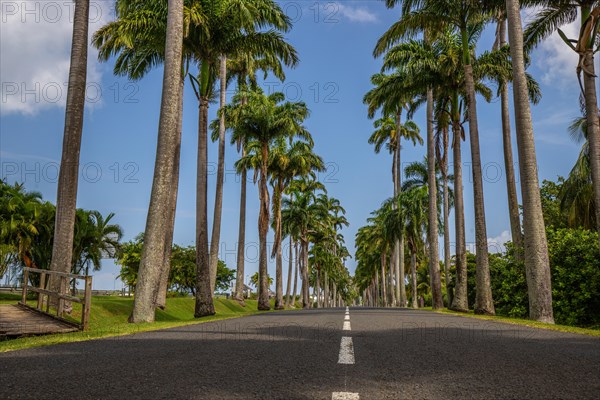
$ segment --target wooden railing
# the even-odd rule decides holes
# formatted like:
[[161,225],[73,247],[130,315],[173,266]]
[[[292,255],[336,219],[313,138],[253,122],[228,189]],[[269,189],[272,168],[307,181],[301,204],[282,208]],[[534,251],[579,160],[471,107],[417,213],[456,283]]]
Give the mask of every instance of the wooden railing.
[[[77,325],[82,330],[88,330],[89,325],[92,285],[92,277],[26,267],[23,270],[23,283],[21,304],[53,317],[69,323]],[[65,308],[65,302],[72,302],[82,304],[81,319],[80,325],[64,318]],[[67,294],[69,286],[70,279],[81,280],[85,281],[85,289],[83,298],[78,297]],[[37,303],[36,307],[32,307],[27,304],[27,296],[28,292],[34,292],[38,294]],[[29,286],[29,277],[31,273],[40,274],[39,287]],[[56,308],[56,315],[50,314],[50,307],[51,299],[58,300]],[[59,279],[59,291],[52,290],[54,279]]]

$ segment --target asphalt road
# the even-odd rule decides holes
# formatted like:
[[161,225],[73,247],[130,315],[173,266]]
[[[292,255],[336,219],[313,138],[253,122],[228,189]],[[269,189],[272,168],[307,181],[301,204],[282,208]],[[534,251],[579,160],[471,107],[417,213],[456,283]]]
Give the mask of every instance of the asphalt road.
[[102,340],[65,344],[0,354],[0,399],[25,398],[40,399],[382,399],[600,399],[600,339],[591,337],[414,310],[351,308],[347,318],[345,308],[334,309],[271,313],[218,322],[201,324]]

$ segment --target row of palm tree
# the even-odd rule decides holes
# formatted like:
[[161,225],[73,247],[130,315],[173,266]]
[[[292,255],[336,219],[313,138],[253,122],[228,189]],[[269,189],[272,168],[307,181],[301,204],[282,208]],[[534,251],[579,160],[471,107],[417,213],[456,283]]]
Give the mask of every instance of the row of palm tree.
[[[328,196],[325,187],[309,175],[292,180],[286,190],[282,201],[281,216],[282,229],[285,235],[289,236],[290,252],[285,306],[296,300],[298,271],[302,280],[300,298],[303,308],[313,307],[313,297],[316,307],[340,306],[354,299],[353,284],[349,272],[345,265],[345,260],[350,257],[340,230],[349,224],[345,217],[345,211],[338,199]],[[294,277],[293,290],[290,295],[292,275]],[[292,274],[292,262],[295,258],[294,272]],[[314,288],[312,298],[310,294],[310,287]],[[292,258],[292,247],[295,251]]]
[[[179,163],[182,106],[184,82],[188,78],[198,101],[197,227],[196,240],[198,275],[196,317],[214,314],[212,294],[215,287],[222,209],[226,123],[225,94],[228,86],[235,77],[239,86],[255,83],[257,71],[272,71],[278,78],[283,78],[282,65],[294,66],[299,61],[295,51],[280,35],[291,28],[290,21],[274,1],[268,0],[249,2],[238,0],[203,1],[199,0],[172,4],[158,1],[117,0],[117,19],[96,32],[93,39],[103,62],[116,55],[115,73],[134,79],[142,78],[152,67],[164,62],[166,75],[168,71],[167,62],[177,59],[177,75],[169,86],[163,85],[163,99],[165,89],[176,90],[169,104],[175,117],[176,124],[171,126],[174,132],[163,146],[160,133],[154,180],[170,188],[153,190],[145,235],[145,249],[154,250],[142,258],[141,275],[148,277],[148,283],[143,279],[138,280],[136,300],[132,317],[133,322],[153,321],[155,305],[164,305],[165,290],[157,290],[157,281],[164,289],[168,271],[168,255],[174,224]],[[207,197],[208,125],[208,107],[218,92],[220,100],[220,108],[218,128],[218,162],[212,230],[209,247]],[[169,53],[168,41],[170,28],[176,29],[182,40],[177,39],[177,53]],[[153,232],[153,216],[161,215],[160,223]],[[178,19],[176,27],[169,25],[169,17]],[[194,66],[198,69],[196,76],[189,73]],[[168,198],[162,199],[159,193],[169,194]],[[168,224],[163,223],[164,214],[168,216]],[[174,8],[178,14],[172,15]],[[165,149],[164,156],[159,155]]]
[[[404,173],[406,179],[402,185],[402,192],[386,200],[379,209],[373,212],[368,225],[359,229],[356,238],[356,254],[357,264],[355,283],[364,303],[373,306],[408,306],[407,297],[397,297],[398,292],[406,296],[406,273],[403,262],[398,270],[392,267],[396,259],[395,245],[399,237],[404,237],[406,247],[400,257],[410,259],[409,287],[412,298],[410,303],[414,307],[418,307],[417,296],[417,272],[420,262],[428,259],[427,248],[428,244],[425,235],[429,227],[429,179],[427,160],[421,162],[413,162],[406,166]],[[453,207],[454,191],[448,186],[447,191],[448,204],[442,193],[438,192],[436,201],[438,205],[435,215],[437,224],[443,230],[448,221],[442,219],[442,203],[449,208]],[[447,183],[454,181],[452,176],[445,177],[437,167],[435,186],[442,186],[445,179]],[[446,268],[446,276],[450,273]],[[449,282],[445,277],[444,282]]]
[[[496,80],[501,88],[505,158],[509,170],[511,144],[509,139],[506,85],[512,81],[523,206],[523,236],[520,232],[515,185],[509,173],[509,200],[511,228],[515,242],[523,240],[523,255],[527,271],[531,318],[553,322],[547,245],[540,201],[536,159],[529,101],[537,97],[535,82],[526,74],[527,52],[555,30],[580,57],[577,73],[583,73],[582,93],[585,104],[592,188],[596,205],[600,203],[600,134],[593,58],[597,45],[600,6],[597,0],[505,0],[385,0],[389,7],[401,5],[401,18],[378,41],[374,55],[385,55],[383,74],[374,79],[375,93],[366,99],[372,111],[382,109],[382,116],[395,119],[399,128],[403,112],[427,103],[427,156],[429,181],[435,181],[435,152],[447,158],[448,130],[452,130],[457,242],[457,283],[451,307],[466,311],[466,266],[460,142],[464,136],[463,125],[468,121],[473,171],[477,261],[477,312],[494,314],[487,253],[487,237],[478,130],[476,93],[488,99],[493,96],[485,81]],[[177,196],[182,110],[184,82],[188,77],[198,100],[197,249],[198,282],[196,316],[213,314],[212,295],[215,283],[222,208],[225,141],[227,118],[225,91],[232,76],[243,86],[256,83],[256,71],[270,72],[283,79],[283,65],[294,66],[299,61],[296,52],[281,36],[292,24],[274,0],[168,0],[116,0],[117,20],[100,29],[92,39],[103,61],[116,56],[115,73],[138,80],[159,63],[165,66],[154,179],[145,235],[144,249],[132,322],[154,321],[154,310],[166,292],[159,289],[167,278]],[[83,118],[86,74],[89,0],[76,1],[64,134],[51,269],[65,272],[71,259],[76,211],[77,177]],[[207,174],[208,106],[218,91],[220,96],[218,166],[210,250],[208,246]],[[427,248],[434,308],[443,306],[437,244],[438,224],[436,213],[439,204],[436,185],[428,190]],[[266,237],[269,222],[268,145],[260,169],[261,217],[259,223],[261,239]],[[477,55],[476,46],[484,27],[497,22],[497,39],[493,50]],[[538,6],[537,16],[523,34],[520,11],[522,6]],[[569,38],[558,28],[581,17],[580,37]],[[402,264],[402,236],[394,244],[395,264]],[[277,109],[277,99],[263,98],[262,107]],[[266,276],[266,247],[260,262],[261,276]],[[399,173],[395,170],[395,195],[400,195]],[[506,22],[510,47],[503,46]],[[240,237],[245,231],[240,213]],[[600,220],[600,207],[595,207],[596,220]],[[300,114],[290,119],[301,124]],[[443,172],[448,163],[438,162]],[[394,159],[399,166],[399,149]],[[298,130],[289,135],[303,136]],[[441,146],[435,147],[436,135]]]
[[[242,175],[240,210],[239,245],[242,250],[245,239],[246,172],[253,168],[258,183],[260,207],[258,226],[260,246],[259,267],[259,310],[269,309],[267,275],[267,238],[272,208],[275,243],[272,256],[276,258],[276,308],[284,308],[283,293],[281,241],[283,237],[281,217],[283,194],[293,178],[323,169],[323,161],[312,152],[312,138],[302,124],[309,114],[305,104],[285,102],[282,94],[277,93],[267,96],[257,87],[257,71],[270,72],[284,80],[283,65],[294,66],[299,62],[296,52],[280,35],[291,28],[291,22],[273,0],[248,2],[239,0],[196,1],[168,4],[158,1],[117,0],[117,19],[96,32],[93,41],[103,62],[116,55],[115,73],[139,80],[154,66],[164,62],[165,73],[155,174],[145,235],[144,247],[131,322],[153,321],[155,306],[164,306],[177,195],[184,79],[188,78],[199,103],[197,185],[197,225],[196,240],[197,264],[196,317],[215,314],[212,296],[215,286],[222,208],[224,168],[225,136],[228,129],[232,132],[231,140],[243,154],[236,166]],[[218,163],[212,231],[209,248],[207,199],[208,121],[208,107],[218,91],[220,100],[219,119],[211,124],[213,140],[218,140]],[[244,271],[243,252],[238,255],[236,296],[241,300]],[[239,91],[228,106],[225,95],[228,85],[235,79]],[[195,66],[198,72],[194,77],[189,71]],[[273,202],[268,186],[273,188]],[[169,42],[171,32],[175,42]]]
[[[594,86],[593,53],[598,40],[598,17],[600,6],[597,1],[520,1],[440,0],[406,1],[386,0],[387,7],[401,5],[401,16],[376,43],[374,56],[384,56],[382,72],[371,79],[375,86],[365,97],[371,118],[377,109],[385,117],[409,103],[409,117],[420,104],[427,104],[427,157],[429,181],[433,181],[438,168],[442,169],[444,207],[445,267],[448,272],[450,262],[448,222],[449,192],[447,188],[449,131],[453,132],[454,197],[456,240],[456,293],[448,293],[448,306],[459,311],[467,311],[465,225],[461,155],[461,143],[465,135],[463,124],[468,123],[471,151],[474,200],[477,271],[475,312],[495,314],[490,284],[483,185],[477,114],[477,94],[489,101],[494,95],[487,83],[496,83],[501,97],[502,126],[511,230],[514,243],[522,251],[527,271],[531,319],[553,323],[548,253],[541,204],[530,108],[530,102],[537,102],[540,96],[537,84],[526,72],[529,50],[557,29],[569,46],[580,54],[581,60],[577,72],[584,74],[583,93],[585,97],[590,166],[596,204],[600,202],[597,192],[600,182],[595,172],[598,150],[598,109]],[[427,234],[428,259],[434,308],[441,308],[437,244],[438,237],[437,184],[428,189]],[[523,206],[523,232],[520,223],[511,144],[508,86],[511,81],[513,85],[515,113]],[[476,53],[478,41],[484,29],[492,23],[496,23],[496,40],[491,51]],[[578,10],[582,18],[582,28],[579,39],[568,39],[559,28],[577,18]],[[539,7],[535,18],[523,33],[519,11],[525,6]],[[395,185],[392,209],[401,207],[402,202]],[[399,293],[403,291],[404,275],[396,275],[400,284]],[[415,217],[421,215],[421,208],[416,204]],[[367,232],[377,226],[376,217]],[[507,22],[510,47],[506,45]],[[364,248],[360,255],[369,254]],[[411,249],[418,250],[413,241]]]

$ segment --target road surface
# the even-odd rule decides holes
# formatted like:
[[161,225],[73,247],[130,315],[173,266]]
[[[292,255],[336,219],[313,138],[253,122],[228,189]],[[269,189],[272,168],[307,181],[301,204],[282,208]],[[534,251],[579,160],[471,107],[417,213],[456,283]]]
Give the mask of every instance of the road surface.
[[93,341],[65,344],[0,354],[0,399],[25,398],[38,399],[354,399],[600,399],[600,338],[531,328],[430,312],[402,309],[339,308],[335,309],[270,313],[229,320]]

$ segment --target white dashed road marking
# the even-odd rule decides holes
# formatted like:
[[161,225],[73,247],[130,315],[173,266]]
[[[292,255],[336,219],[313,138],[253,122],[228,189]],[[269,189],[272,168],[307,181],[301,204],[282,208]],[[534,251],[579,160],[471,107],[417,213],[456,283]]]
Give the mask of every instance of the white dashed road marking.
[[350,319],[350,316],[349,315],[345,315],[345,316],[344,320],[347,321],[351,320]]
[[334,392],[332,395],[332,400],[359,400],[360,398],[358,393],[342,392]]
[[338,361],[338,364],[355,364],[354,352],[353,345],[352,337],[342,337]]
[[351,330],[351,326],[350,321],[344,321],[343,328],[344,331],[349,331]]

